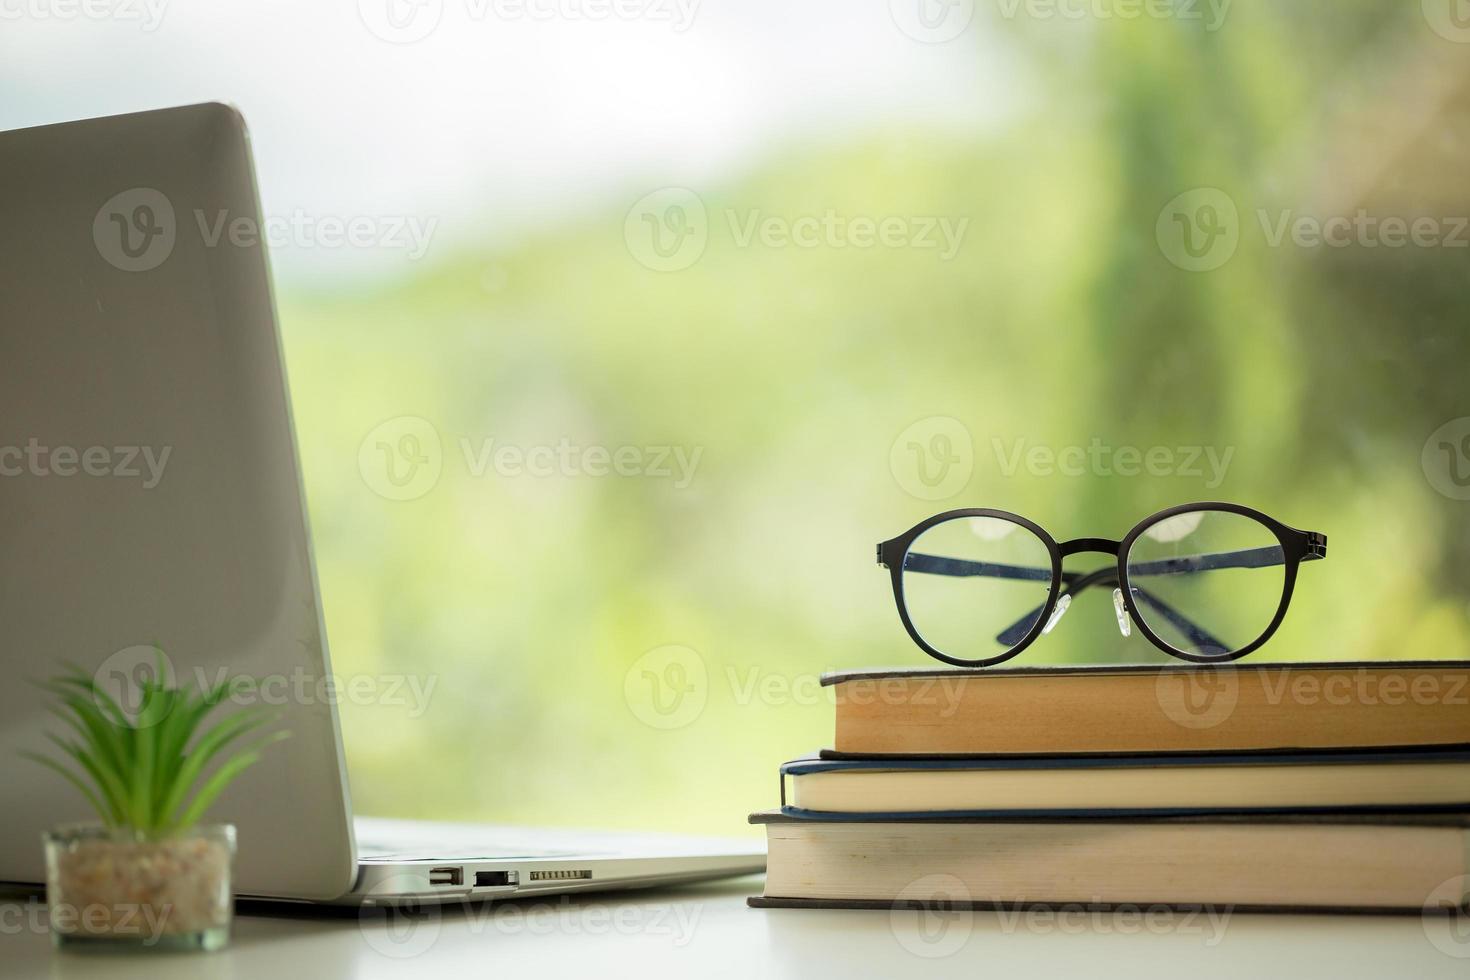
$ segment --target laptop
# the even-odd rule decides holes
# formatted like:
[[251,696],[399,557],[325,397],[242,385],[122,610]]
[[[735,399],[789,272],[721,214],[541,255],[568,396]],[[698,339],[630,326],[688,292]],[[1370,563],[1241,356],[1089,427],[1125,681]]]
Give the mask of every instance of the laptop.
[[[0,636],[0,786],[0,882],[44,883],[41,836],[45,828],[90,816],[76,789],[18,753],[47,749],[42,732],[57,728],[34,687],[19,679],[50,677],[67,662],[85,665],[101,680],[130,677],[161,646],[178,683],[236,675],[281,681],[280,725],[292,733],[219,797],[210,817],[237,825],[236,891],[253,898],[349,904],[444,901],[658,885],[762,871],[764,848],[754,841],[363,819],[353,815],[335,697],[317,681],[332,677],[263,233],[246,125],[235,108],[206,104],[0,133]],[[485,779],[494,781],[494,752],[486,751]]]

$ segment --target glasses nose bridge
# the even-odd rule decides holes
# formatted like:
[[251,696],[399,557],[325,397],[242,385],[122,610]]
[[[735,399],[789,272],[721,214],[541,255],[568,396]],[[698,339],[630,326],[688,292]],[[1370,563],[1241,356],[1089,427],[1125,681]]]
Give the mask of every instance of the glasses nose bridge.
[[1101,553],[1116,557],[1120,554],[1121,542],[1116,540],[1096,538],[1084,538],[1066,542],[1059,545],[1060,556],[1064,558],[1083,553]]

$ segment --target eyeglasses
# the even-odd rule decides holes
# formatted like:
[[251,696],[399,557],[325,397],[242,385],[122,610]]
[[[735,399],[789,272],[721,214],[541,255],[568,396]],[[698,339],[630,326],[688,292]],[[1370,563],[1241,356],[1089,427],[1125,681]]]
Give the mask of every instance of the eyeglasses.
[[[933,517],[878,547],[878,563],[890,570],[899,615],[910,637],[932,657],[960,667],[984,667],[1010,660],[1056,626],[1077,596],[1090,588],[1111,588],[1119,631],[1127,638],[1134,623],[1150,642],[1174,657],[1199,664],[1240,660],[1268,641],[1285,617],[1301,562],[1325,558],[1327,539],[1322,533],[1296,530],[1250,508],[1228,503],[1196,503],[1165,510],[1140,522],[1122,541],[1088,538],[1058,544],[1046,530],[1023,517],[993,509],[958,510]],[[1063,559],[1088,552],[1116,556],[1116,565],[1087,572],[1063,571]]]

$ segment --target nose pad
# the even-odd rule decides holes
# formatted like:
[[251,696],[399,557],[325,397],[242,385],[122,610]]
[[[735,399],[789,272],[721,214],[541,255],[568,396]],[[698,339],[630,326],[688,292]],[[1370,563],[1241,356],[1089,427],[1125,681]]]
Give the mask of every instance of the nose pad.
[[1043,630],[1042,635],[1047,635],[1056,627],[1070,607],[1072,600],[1072,596],[1068,594],[1064,594],[1059,598],[1057,603]]
[[1114,588],[1113,593],[1113,601],[1117,622],[1121,634],[1125,639],[1131,635],[1131,621],[1128,614],[1121,588]]

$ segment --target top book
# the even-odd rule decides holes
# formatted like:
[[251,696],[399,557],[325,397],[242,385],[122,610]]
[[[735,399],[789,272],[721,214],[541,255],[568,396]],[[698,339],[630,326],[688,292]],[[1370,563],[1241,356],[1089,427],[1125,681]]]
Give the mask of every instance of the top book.
[[1014,669],[849,671],[826,675],[821,682],[835,689],[837,724],[833,756],[952,756],[1287,751],[1470,745],[1470,661],[1401,661],[1315,664],[1262,663],[1193,667],[1039,667]]

